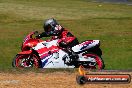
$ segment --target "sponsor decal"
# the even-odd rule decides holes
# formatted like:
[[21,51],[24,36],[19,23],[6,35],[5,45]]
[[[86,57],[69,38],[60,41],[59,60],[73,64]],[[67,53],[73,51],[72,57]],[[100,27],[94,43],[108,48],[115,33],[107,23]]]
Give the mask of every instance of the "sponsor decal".
[[121,84],[126,83],[130,83],[131,81],[131,75],[129,74],[87,74],[82,66],[80,66],[79,69],[79,75],[77,75],[76,80],[78,84],[93,83],[108,83],[106,84],[111,83],[117,83]]

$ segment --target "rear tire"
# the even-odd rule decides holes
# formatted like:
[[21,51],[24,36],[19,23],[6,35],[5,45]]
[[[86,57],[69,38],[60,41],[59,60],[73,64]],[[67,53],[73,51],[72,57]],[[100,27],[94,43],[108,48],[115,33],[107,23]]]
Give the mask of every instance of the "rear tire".
[[[91,62],[83,61],[82,62],[78,62],[75,64],[75,68],[78,68],[81,64],[84,68],[88,68],[88,69],[97,69],[97,70],[100,70],[105,68],[105,65],[103,59],[100,56],[97,55],[92,53],[87,53],[87,54],[85,54],[85,56],[90,57],[95,59],[95,62],[93,62],[93,64],[96,64],[92,66],[92,65],[90,66],[90,64],[92,64]],[[87,59],[87,58],[86,58]],[[96,62],[96,63],[95,63]]]
[[[96,59],[95,57],[97,69],[96,67],[94,67],[98,70],[100,70],[105,68],[105,65],[103,59],[102,60],[101,56],[94,54],[92,54],[94,58],[95,55]],[[92,66],[91,68],[93,68]]]

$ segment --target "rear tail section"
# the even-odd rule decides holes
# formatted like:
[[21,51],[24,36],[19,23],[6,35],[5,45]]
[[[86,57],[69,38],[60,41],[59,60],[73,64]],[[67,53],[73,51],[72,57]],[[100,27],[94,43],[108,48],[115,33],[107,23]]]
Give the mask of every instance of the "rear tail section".
[[73,47],[72,48],[73,51],[77,53],[83,51],[87,50],[93,47],[98,46],[100,45],[100,41],[98,40],[89,40],[84,42],[83,42],[78,45],[77,45]]

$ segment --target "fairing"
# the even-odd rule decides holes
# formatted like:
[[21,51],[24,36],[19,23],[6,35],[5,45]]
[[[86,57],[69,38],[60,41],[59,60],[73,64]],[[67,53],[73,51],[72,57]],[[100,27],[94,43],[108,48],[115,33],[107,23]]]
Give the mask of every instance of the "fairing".
[[31,54],[32,52],[32,50],[27,50],[29,51],[24,51],[17,53],[20,54]]
[[40,41],[37,39],[29,39],[29,40],[23,43],[22,47],[22,51],[28,50],[33,47],[37,45]]

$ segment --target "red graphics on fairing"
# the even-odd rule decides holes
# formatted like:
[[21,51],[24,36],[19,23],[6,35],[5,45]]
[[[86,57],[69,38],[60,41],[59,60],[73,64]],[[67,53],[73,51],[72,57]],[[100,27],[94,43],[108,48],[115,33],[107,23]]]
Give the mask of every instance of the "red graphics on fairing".
[[[72,47],[72,49],[77,55],[78,53],[79,58],[75,61],[71,61],[71,59],[67,53],[68,52],[63,51],[63,49],[59,46],[59,42],[64,41],[69,41],[73,40],[73,37],[65,39],[54,38],[50,40],[46,40],[46,41],[35,38],[33,38],[36,32],[32,32],[25,37],[21,47],[22,51],[17,54],[15,58],[14,58],[12,63],[13,67],[23,68],[26,67],[46,68],[76,68],[80,66],[81,65],[87,68],[94,69],[103,69],[104,67],[104,63],[101,57],[102,53],[101,49],[99,48],[100,44],[100,41],[98,40],[88,40]],[[65,35],[64,33],[63,35]],[[70,61],[70,65],[69,63]]]
[[28,50],[33,47],[37,45],[39,42],[44,41],[42,40],[33,38],[33,36],[35,33],[36,32],[31,32],[31,33],[27,35],[24,39],[21,47],[22,51],[24,51]]

